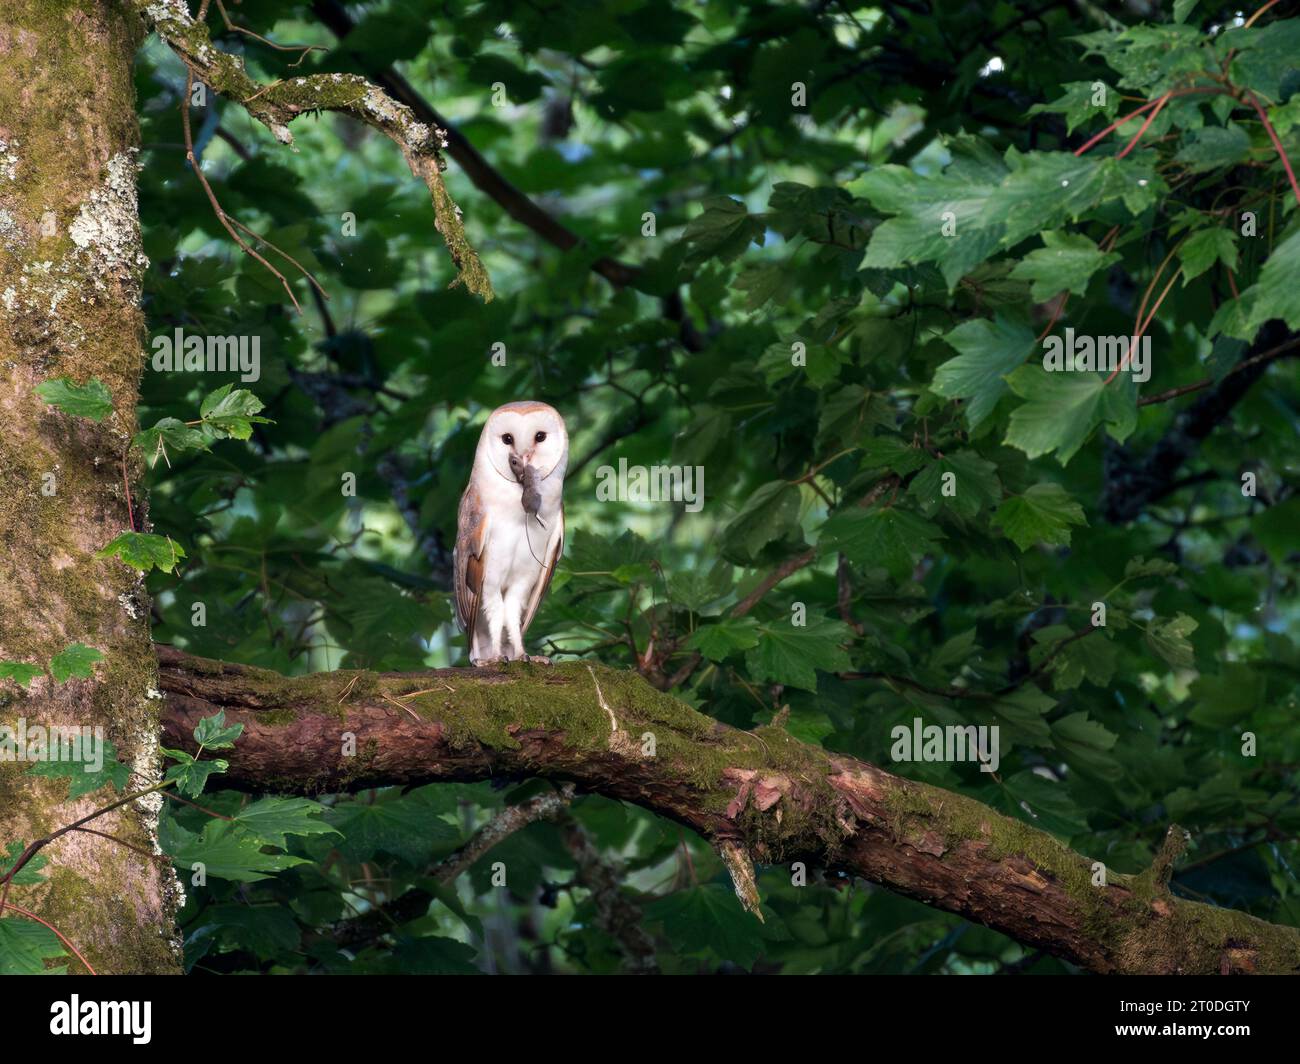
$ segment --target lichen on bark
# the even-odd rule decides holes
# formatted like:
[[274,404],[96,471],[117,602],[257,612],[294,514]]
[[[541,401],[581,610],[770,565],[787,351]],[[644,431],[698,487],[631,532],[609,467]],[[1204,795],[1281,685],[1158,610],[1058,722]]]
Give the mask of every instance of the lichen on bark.
[[[121,460],[136,424],[136,401],[144,359],[140,280],[144,265],[136,206],[135,153],[139,145],[131,67],[141,38],[139,21],[117,0],[85,0],[76,4],[8,0],[0,36],[0,391],[0,657],[44,666],[72,641],[93,646],[104,655],[92,678],[58,684],[47,674],[25,688],[0,680],[0,722],[98,727],[133,771],[135,788],[157,779],[159,768],[157,672],[148,623],[148,601],[138,572],[93,555],[128,523]],[[166,866],[95,835],[72,833],[47,846],[44,883],[12,887],[10,899],[46,919],[77,945],[97,970],[111,972],[178,972],[174,877]],[[68,802],[68,782],[29,776],[22,762],[0,762],[0,844],[33,840],[107,803],[106,791]],[[101,424],[71,417],[46,406],[34,391],[42,381],[57,377],[103,380],[112,395],[115,414]],[[96,827],[150,852],[156,849],[157,804],[137,803],[105,816]],[[128,459],[126,474],[137,483],[141,469]],[[136,506],[137,519],[147,520],[147,508]]]

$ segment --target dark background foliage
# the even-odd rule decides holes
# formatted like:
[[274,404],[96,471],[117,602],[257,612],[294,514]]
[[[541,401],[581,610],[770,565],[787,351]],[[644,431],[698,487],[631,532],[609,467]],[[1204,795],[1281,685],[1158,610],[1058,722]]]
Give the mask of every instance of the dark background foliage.
[[[1172,820],[1194,832],[1175,890],[1299,925],[1297,810],[1296,378],[1286,359],[1225,377],[1236,361],[1284,342],[1297,322],[1295,197],[1264,125],[1244,97],[1174,96],[1122,160],[1137,119],[1077,158],[1072,152],[1112,120],[1209,70],[1258,94],[1289,157],[1300,160],[1299,27],[1275,7],[1249,29],[1232,29],[1233,4],[1174,4],[1183,23],[1149,5],[926,3],[593,2],[317,4],[253,1],[227,7],[236,22],[278,43],[322,46],[301,56],[208,22],[263,82],[318,70],[402,76],[511,187],[478,188],[455,160],[445,174],[498,293],[486,304],[457,287],[427,196],[390,143],[341,117],[300,118],[291,154],[237,108],[211,95],[190,113],[202,165],[224,209],[317,275],[326,303],[275,253],[305,311],[296,314],[278,280],[232,245],[185,160],[179,116],[185,69],[154,40],[138,60],[149,331],[260,337],[262,415],[249,441],[171,455],[151,470],[151,521],[189,551],[180,573],[153,573],[157,638],[200,654],[293,672],[464,664],[447,596],[456,507],[485,412],[513,398],[541,397],[563,411],[572,435],[566,556],[529,643],[641,670],[716,718],[747,728],[787,708],[791,733],[980,799],[1124,873],[1143,869]],[[247,849],[189,899],[181,918],[194,971],[612,971],[620,945],[598,928],[566,825],[536,822],[494,850],[454,887],[434,886],[428,869],[503,806],[548,788],[481,784],[323,799],[332,833],[289,835],[279,873],[258,879]],[[899,972],[1065,971],[999,935],[868,886],[761,869],[765,925],[742,913],[709,847],[646,812],[584,796],[570,810],[604,862],[616,862],[664,971]],[[1039,333],[1131,334],[1140,304],[1152,308],[1153,378],[1144,384],[1035,370]],[[929,723],[1000,725],[1004,753],[996,775],[957,764],[892,764],[890,729],[919,715]],[[597,468],[618,461],[702,465],[705,508],[596,501]],[[201,397],[232,377],[146,371],[142,420],[192,419]],[[439,898],[427,912],[374,926],[340,950],[337,926],[416,885]],[[190,807],[171,815],[171,846],[183,848],[209,819]],[[735,607],[781,564],[808,557],[747,611]],[[530,200],[564,227],[541,233],[516,219]],[[220,792],[202,800],[227,814],[250,799]],[[1209,386],[1159,402],[1137,401],[1209,378]],[[1097,601],[1107,603],[1107,627],[1082,635]],[[1240,235],[1242,210],[1258,212],[1258,236]],[[505,861],[509,886],[491,886],[490,862]],[[956,240],[938,234],[944,209],[955,213]]]

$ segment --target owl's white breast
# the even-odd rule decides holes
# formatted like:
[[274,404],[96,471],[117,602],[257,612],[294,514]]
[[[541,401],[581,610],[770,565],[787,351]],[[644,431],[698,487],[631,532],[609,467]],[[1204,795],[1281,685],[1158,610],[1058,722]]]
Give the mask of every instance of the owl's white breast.
[[478,479],[481,502],[489,518],[486,552],[486,583],[506,589],[521,582],[530,588],[542,571],[551,530],[560,518],[563,480],[559,473],[546,478],[538,484],[542,499],[538,514],[542,523],[529,517],[522,507],[522,484],[503,477],[485,461],[480,467]]

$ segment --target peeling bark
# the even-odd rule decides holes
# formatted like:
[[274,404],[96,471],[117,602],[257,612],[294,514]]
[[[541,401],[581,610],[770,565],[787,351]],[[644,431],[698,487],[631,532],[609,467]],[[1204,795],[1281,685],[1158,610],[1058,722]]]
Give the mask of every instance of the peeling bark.
[[[134,788],[159,779],[157,671],[149,633],[149,602],[138,573],[93,554],[128,525],[124,475],[138,482],[139,467],[122,459],[136,424],[136,400],[144,359],[140,280],[143,266],[135,194],[137,126],[131,70],[141,28],[120,4],[106,0],[67,5],[30,0],[7,0],[0,32],[0,460],[0,658],[48,668],[52,656],[77,641],[103,653],[93,678],[57,684],[46,674],[24,688],[6,682],[0,690],[0,722],[99,728],[134,772]],[[177,886],[167,866],[96,835],[71,832],[44,850],[46,882],[13,888],[9,899],[60,929],[100,972],[177,972],[179,947],[173,923]],[[27,776],[24,762],[0,762],[0,843],[29,842],[105,804],[93,796],[67,802],[68,782]],[[106,383],[116,414],[98,424],[50,409],[33,391],[42,381],[59,377]],[[157,795],[105,816],[97,827],[151,853],[156,851]]]
[[[1094,885],[1094,863],[1051,837],[961,795],[903,779],[869,764],[796,741],[777,726],[743,732],[713,720],[655,689],[634,673],[569,663],[546,667],[516,663],[501,669],[449,669],[420,673],[337,672],[288,679],[264,670],[197,658],[159,646],[166,744],[194,751],[192,732],[199,719],[220,709],[246,729],[229,756],[228,785],[256,792],[310,793],[347,791],[380,785],[530,776],[569,781],[588,791],[631,802],[689,827],[723,851],[769,864],[801,860],[864,879],[987,926],[1095,972],[1161,974],[1295,973],[1300,969],[1300,931],[1175,897],[1168,891],[1168,871],[1177,850],[1168,846],[1151,871],[1134,877],[1108,872],[1104,886]],[[655,753],[624,738],[650,735]],[[355,755],[347,755],[347,736],[355,736]],[[620,726],[610,733],[611,712]]]

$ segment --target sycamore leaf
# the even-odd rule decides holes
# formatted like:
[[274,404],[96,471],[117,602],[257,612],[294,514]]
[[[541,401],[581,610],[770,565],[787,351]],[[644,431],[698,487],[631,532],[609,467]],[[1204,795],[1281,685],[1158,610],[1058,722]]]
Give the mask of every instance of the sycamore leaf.
[[82,747],[80,760],[63,759],[37,761],[28,770],[28,774],[50,778],[65,778],[69,780],[68,800],[72,801],[110,785],[123,794],[130,780],[130,767],[118,760],[116,748],[111,741],[103,739],[102,746],[93,751]]
[[43,382],[36,387],[36,394],[47,403],[72,416],[88,418],[99,423],[112,412],[112,397],[106,385],[96,377],[84,384],[77,385],[68,378],[55,378]]
[[821,552],[833,551],[843,553],[856,564],[867,566],[883,566],[896,580],[903,581],[909,578],[916,560],[931,549],[943,535],[937,527],[921,516],[895,507],[879,507],[872,509],[850,507],[834,513],[822,528],[818,546]]
[[97,649],[78,643],[73,643],[55,655],[50,662],[50,672],[56,682],[63,683],[73,677],[87,679],[93,677],[93,665],[103,659],[103,654]]
[[0,679],[12,679],[21,686],[29,686],[32,681],[43,674],[43,670],[38,666],[22,662],[4,660],[0,660]]
[[178,764],[167,767],[164,779],[176,782],[180,793],[196,798],[203,791],[210,775],[224,773],[228,768],[228,762],[222,759],[204,760],[197,760],[186,752],[167,748],[160,748],[165,755],[176,760]]
[[1057,746],[1076,764],[1097,776],[1108,779],[1118,779],[1122,774],[1122,766],[1108,752],[1115,746],[1118,736],[1099,723],[1090,719],[1086,713],[1074,713],[1054,722],[1052,728],[1053,738]]
[[1234,236],[1228,228],[1213,226],[1198,231],[1189,237],[1179,250],[1179,257],[1182,263],[1183,286],[1212,267],[1216,261],[1222,262],[1230,269],[1237,269],[1238,251]]
[[943,337],[944,341],[960,352],[959,356],[944,363],[936,370],[931,389],[945,398],[968,400],[964,413],[971,429],[976,429],[992,412],[1000,397],[1008,391],[1005,376],[1023,364],[1035,347],[1035,335],[1026,324],[999,315],[993,320],[979,318],[962,323]]
[[1146,630],[1146,642],[1149,648],[1171,665],[1178,668],[1190,668],[1195,665],[1193,647],[1186,637],[1198,628],[1198,623],[1194,618],[1179,612],[1175,617],[1169,620],[1152,623]]
[[799,514],[800,497],[798,488],[783,480],[778,480],[762,485],[750,496],[738,514],[722,531],[723,552],[742,561],[752,561],[768,543],[782,539],[795,528]]
[[762,245],[764,229],[761,219],[751,215],[743,203],[726,196],[717,196],[703,200],[704,210],[687,225],[681,239],[692,246],[692,258],[698,261],[708,258],[716,258],[728,263],[744,252],[751,243]]
[[197,428],[191,427],[173,416],[160,420],[151,427],[136,434],[133,441],[144,453],[146,457],[155,459],[160,455],[182,452],[188,450],[209,450],[207,436]]
[[1093,274],[1120,259],[1119,253],[1103,253],[1088,236],[1050,231],[1042,234],[1043,248],[1032,251],[1017,264],[1010,274],[1011,278],[1032,281],[1031,296],[1036,302],[1045,302],[1063,291],[1083,295]]
[[852,630],[842,622],[819,619],[801,627],[782,621],[760,625],[758,629],[758,643],[746,653],[746,664],[749,674],[755,681],[784,684],[816,692],[816,669],[832,672],[848,670],[852,663],[842,646],[852,638]]
[[200,719],[193,732],[195,741],[206,749],[219,749],[232,748],[236,739],[241,735],[244,729],[243,723],[226,726],[224,709],[214,714]]
[[1296,56],[1300,54],[1300,19],[1278,19],[1264,26],[1234,28],[1222,34],[1220,48],[1232,48],[1233,57],[1229,72],[1233,84],[1260,93],[1270,101],[1281,101],[1284,95],[1283,87],[1289,76],[1293,76],[1297,65]]
[[[44,882],[46,878],[39,870],[47,864],[48,859],[39,853],[31,857],[15,875],[11,881],[15,885],[32,885]],[[25,840],[10,841],[6,846],[4,855],[0,857],[0,876],[5,875],[15,864],[26,848]]]
[[1250,297],[1249,312],[1246,328],[1250,335],[1241,335],[1228,329],[1222,331],[1246,340],[1252,339],[1255,331],[1266,322],[1275,318],[1282,318],[1291,330],[1300,330],[1300,284],[1295,283],[1300,274],[1300,228],[1296,228],[1287,238],[1275,246],[1262,268],[1255,284],[1241,294],[1240,303]]
[[155,567],[163,571],[174,571],[180,559],[186,556],[184,549],[168,536],[134,532],[123,532],[95,554],[97,558],[117,557],[125,564],[144,573]]
[[238,882],[252,882],[268,878],[272,874],[294,866],[311,863],[308,859],[285,854],[270,854],[263,852],[266,844],[263,839],[234,822],[221,820],[208,820],[201,834],[190,832],[167,820],[170,828],[161,839],[164,849],[178,868],[188,872],[197,864],[202,866],[206,875]]
[[[1041,113],[1058,113],[1066,116],[1067,133],[1072,133],[1077,127],[1094,118],[1114,119],[1120,107],[1120,94],[1108,90],[1104,85],[1099,95],[1097,85],[1091,81],[1080,81],[1064,84],[1065,94],[1049,104],[1035,104],[1029,110],[1030,115]],[[1100,102],[1095,102],[1100,96]]]
[[1225,127],[1211,126],[1189,132],[1175,159],[1187,166],[1192,173],[1200,173],[1223,167],[1232,166],[1247,159],[1250,153],[1250,138],[1242,128],[1234,124]]
[[874,168],[849,187],[884,212],[898,215],[875,227],[862,265],[871,268],[888,268],[937,261],[950,290],[968,272],[996,251],[1002,236],[1001,226],[987,224],[982,218],[995,186],[976,183],[964,176],[950,173],[924,177],[905,167],[889,165]]
[[46,961],[67,956],[65,949],[55,933],[44,925],[18,917],[0,918],[0,975],[57,975],[66,974],[66,965],[49,966]]
[[758,644],[759,639],[757,622],[751,617],[734,618],[724,617],[713,623],[698,628],[685,643],[686,647],[698,651],[711,661],[721,661],[734,651],[751,649]]
[[674,948],[685,953],[696,953],[707,948],[719,957],[749,969],[763,953],[762,925],[750,914],[745,912],[732,891],[716,883],[707,883],[674,892],[650,902],[644,909],[646,919],[662,923],[665,935]]
[[1125,580],[1154,576],[1166,577],[1178,572],[1178,566],[1174,563],[1164,559],[1148,559],[1139,555],[1129,560],[1126,564],[1124,574]]
[[1068,545],[1070,541],[1070,525],[1086,525],[1083,509],[1060,485],[1053,483],[1041,483],[1031,487],[1021,495],[1007,498],[995,513],[993,520],[1019,548],[1023,553],[1039,542],[1050,545]]
[[270,845],[285,848],[285,835],[305,836],[319,834],[339,834],[336,828],[320,818],[326,807],[308,799],[267,797],[256,801],[242,808],[235,816],[235,822]]
[[250,438],[253,423],[271,424],[270,420],[256,415],[263,407],[263,403],[252,392],[243,389],[233,390],[233,383],[228,383],[206,395],[200,406],[200,417],[205,428],[210,430],[216,436],[226,436],[241,440]]
[[949,510],[960,517],[969,519],[1001,499],[1001,488],[996,465],[983,459],[975,451],[964,450],[954,452],[928,464],[924,470],[914,478],[907,493],[917,499],[922,513],[929,517],[941,510]]
[[1130,373],[1122,370],[1109,385],[1103,375],[1089,372],[1049,372],[1040,366],[1026,365],[1007,375],[1007,383],[1015,393],[1028,401],[1012,411],[1004,442],[1023,450],[1031,459],[1054,451],[1062,465],[1066,465],[1100,423],[1107,422],[1110,435],[1122,441],[1136,428],[1136,394]]

